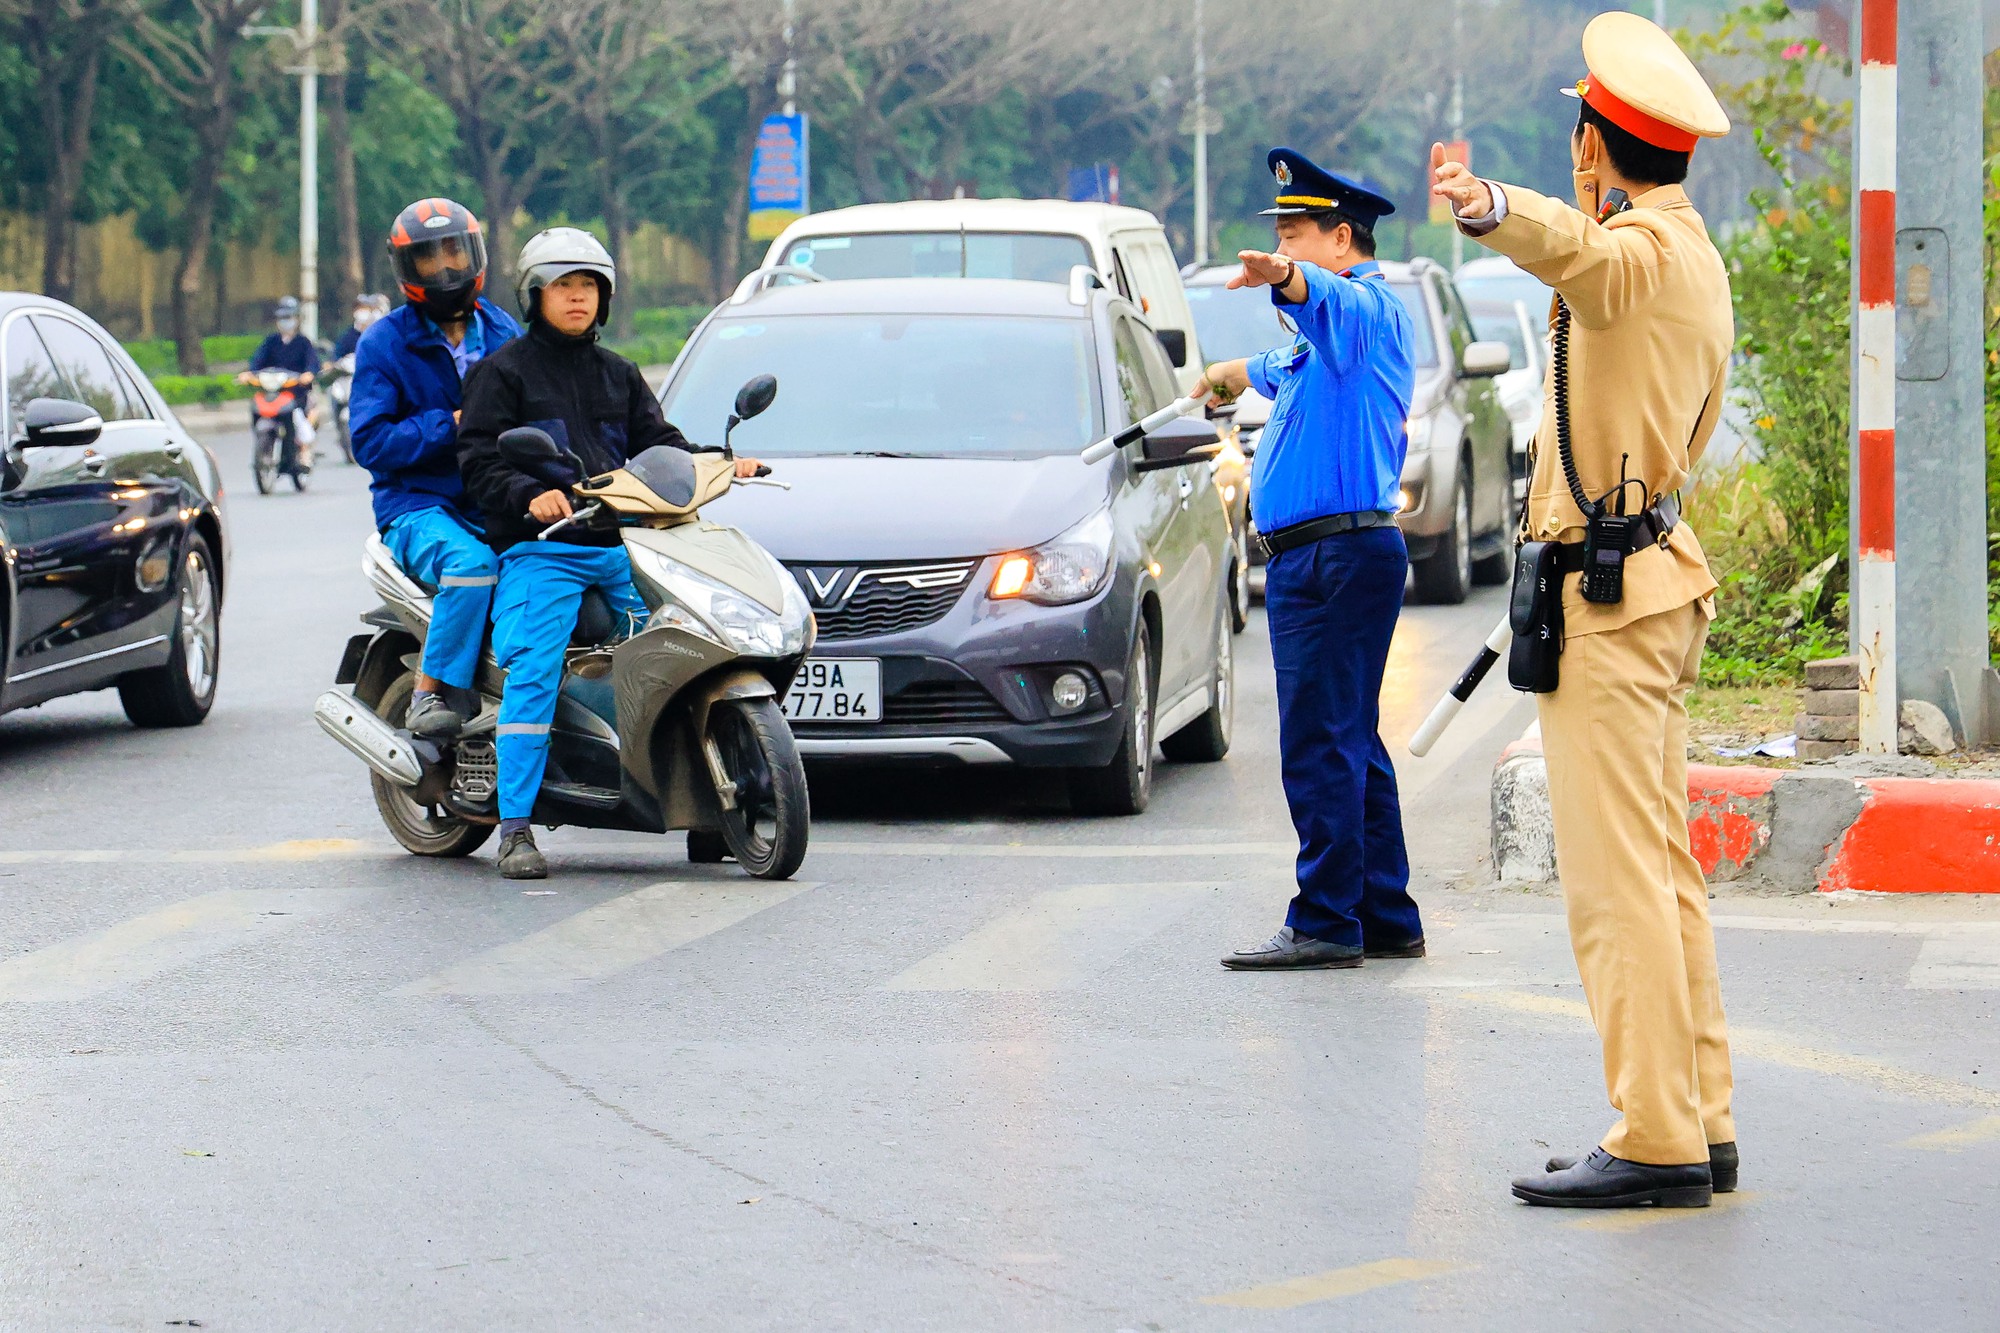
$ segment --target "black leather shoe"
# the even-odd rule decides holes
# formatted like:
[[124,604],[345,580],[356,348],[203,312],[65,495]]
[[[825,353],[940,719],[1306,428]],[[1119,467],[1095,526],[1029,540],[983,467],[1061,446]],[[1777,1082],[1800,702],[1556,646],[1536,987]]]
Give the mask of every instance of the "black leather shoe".
[[1366,946],[1365,957],[1372,959],[1413,959],[1426,957],[1425,939],[1420,936],[1410,943],[1399,946],[1382,947]]
[[[1738,1145],[1732,1142],[1709,1144],[1709,1158],[1713,1192],[1718,1194],[1733,1193],[1737,1188],[1739,1169]],[[1548,1160],[1544,1169],[1550,1173],[1558,1173],[1574,1167],[1579,1159],[1573,1156],[1555,1156]]]
[[499,854],[499,865],[502,875],[510,880],[545,879],[548,873],[546,860],[537,847],[529,830],[521,829],[509,834],[503,839]]
[[1292,970],[1351,968],[1362,966],[1364,955],[1363,948],[1341,945],[1298,934],[1288,926],[1280,929],[1268,942],[1238,951],[1222,958],[1222,966],[1234,970]]
[[1617,1158],[1599,1147],[1585,1159],[1561,1171],[1516,1179],[1511,1186],[1514,1196],[1532,1205],[1579,1208],[1618,1208],[1650,1205],[1680,1208],[1708,1207],[1711,1203],[1712,1177],[1707,1163],[1663,1166],[1637,1163]]

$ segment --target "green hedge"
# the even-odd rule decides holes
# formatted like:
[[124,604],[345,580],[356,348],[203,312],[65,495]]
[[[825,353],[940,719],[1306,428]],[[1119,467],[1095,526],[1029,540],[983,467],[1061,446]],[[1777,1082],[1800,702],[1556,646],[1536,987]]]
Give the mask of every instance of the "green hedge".
[[693,329],[711,308],[707,304],[640,309],[633,313],[634,336],[628,339],[614,340],[608,344],[612,349],[643,366],[668,364],[679,355]]
[[170,405],[212,404],[248,396],[248,390],[237,384],[234,374],[186,376],[170,374],[151,374],[151,381]]
[[[175,377],[178,364],[175,345],[171,339],[142,340],[122,344],[142,371],[159,383],[161,377]],[[248,361],[263,338],[263,334],[218,335],[203,339],[204,356],[210,364]]]

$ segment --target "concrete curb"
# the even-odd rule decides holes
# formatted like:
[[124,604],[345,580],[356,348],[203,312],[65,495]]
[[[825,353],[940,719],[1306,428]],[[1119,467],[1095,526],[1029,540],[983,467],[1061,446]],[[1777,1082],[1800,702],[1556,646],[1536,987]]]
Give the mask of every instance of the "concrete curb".
[[[1689,830],[1691,847],[1709,880],[1793,892],[1857,890],[1875,892],[2000,893],[2000,780],[1876,777],[1829,771],[1691,765],[1689,771]],[[1493,864],[1502,881],[1553,883],[1556,879],[1552,819],[1538,725],[1507,748],[1496,765],[1491,794]]]

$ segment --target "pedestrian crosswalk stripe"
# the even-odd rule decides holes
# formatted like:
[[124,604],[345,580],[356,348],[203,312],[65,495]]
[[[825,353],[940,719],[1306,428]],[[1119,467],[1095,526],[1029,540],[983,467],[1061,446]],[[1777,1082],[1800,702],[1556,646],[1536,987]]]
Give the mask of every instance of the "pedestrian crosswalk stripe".
[[122,849],[0,850],[0,865],[29,864],[184,863],[253,863],[273,861],[296,861],[361,855],[373,852],[387,853],[394,850],[389,844],[370,844],[352,839],[331,838],[293,840],[247,848],[181,849],[140,848]]
[[727,881],[671,881],[655,884],[590,907],[531,935],[480,954],[396,990],[398,996],[559,994],[576,991],[733,925],[818,886],[813,882]]
[[1906,985],[1914,989],[1955,990],[2000,990],[2000,927],[1990,923],[1968,924],[1944,927],[1925,938]]
[[1604,1232],[1629,1232],[1681,1219],[1735,1210],[1756,1202],[1759,1196],[1752,1191],[1734,1191],[1724,1194],[1715,1194],[1709,1209],[1646,1207],[1601,1211],[1563,1224],[1570,1229]]
[[193,897],[0,963],[0,1002],[32,1003],[83,1000],[118,986],[140,982],[212,955],[266,938],[269,934],[303,918],[335,911],[374,891],[369,887],[316,886],[296,889],[228,889]]
[[990,921],[950,945],[922,959],[884,984],[889,990],[1017,992],[1060,989],[1085,983],[1113,966],[1127,952],[1217,890],[1207,881],[1084,885],[1037,893],[1018,909]]
[[1312,1303],[1355,1295],[1388,1285],[1431,1278],[1454,1271],[1460,1266],[1449,1261],[1397,1258],[1356,1265],[1204,1298],[1203,1304],[1249,1309],[1289,1309]]

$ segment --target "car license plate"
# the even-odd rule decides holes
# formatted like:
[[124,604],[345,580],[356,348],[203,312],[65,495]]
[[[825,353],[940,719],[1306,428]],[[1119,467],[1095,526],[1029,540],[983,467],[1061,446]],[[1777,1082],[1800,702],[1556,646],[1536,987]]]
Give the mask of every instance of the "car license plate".
[[879,722],[881,715],[881,667],[878,659],[813,658],[803,664],[784,701],[783,712],[791,722]]

